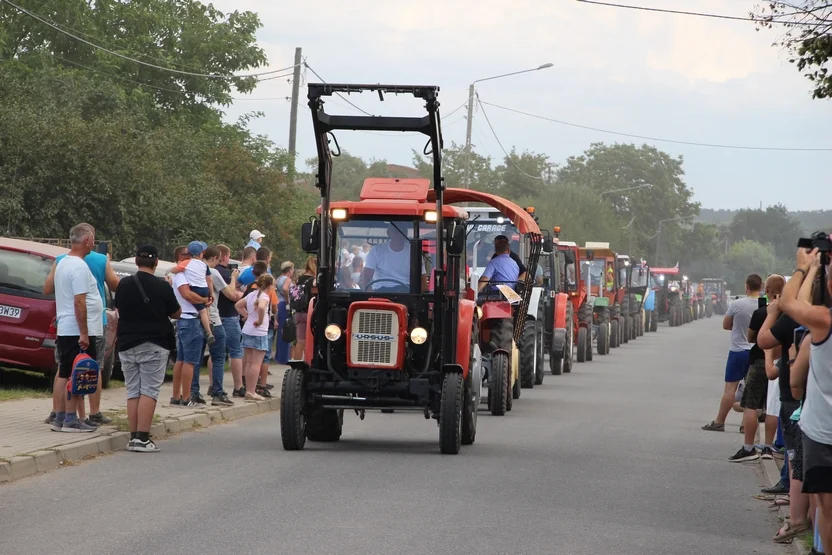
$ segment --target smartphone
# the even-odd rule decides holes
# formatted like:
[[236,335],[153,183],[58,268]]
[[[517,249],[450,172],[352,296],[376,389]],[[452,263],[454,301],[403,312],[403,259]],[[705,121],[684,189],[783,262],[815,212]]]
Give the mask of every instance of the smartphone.
[[233,264],[229,264],[228,269],[232,271],[237,270],[238,270],[239,266],[238,264],[232,263]]

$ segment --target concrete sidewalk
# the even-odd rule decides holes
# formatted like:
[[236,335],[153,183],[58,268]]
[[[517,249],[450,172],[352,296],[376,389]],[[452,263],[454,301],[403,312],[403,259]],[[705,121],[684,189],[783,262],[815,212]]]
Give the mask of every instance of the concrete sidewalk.
[[[114,420],[113,425],[103,426],[93,433],[71,434],[54,432],[44,421],[52,409],[52,398],[7,401],[0,403],[0,482],[14,480],[36,473],[56,468],[69,461],[125,448],[129,437],[126,428],[126,404],[125,389],[121,387],[103,390],[100,411]],[[284,372],[289,366],[272,365],[268,383],[276,385],[272,391],[273,398],[260,402],[248,403],[238,398],[233,399],[234,406],[222,407],[212,406],[210,397],[205,407],[194,409],[171,407],[169,401],[172,394],[172,382],[165,382],[162,387],[151,434],[156,438],[191,428],[208,426],[212,423],[231,420],[279,409],[280,388]],[[224,388],[230,395],[233,385],[230,373],[225,372]],[[208,386],[208,375],[202,375],[200,379],[200,391],[204,394]]]

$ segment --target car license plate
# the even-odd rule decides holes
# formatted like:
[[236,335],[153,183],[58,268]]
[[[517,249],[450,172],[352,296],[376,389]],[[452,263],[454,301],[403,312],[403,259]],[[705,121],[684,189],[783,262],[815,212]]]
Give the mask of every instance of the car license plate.
[[17,319],[21,319],[21,309],[16,307],[12,307],[4,305],[0,305],[0,316]]

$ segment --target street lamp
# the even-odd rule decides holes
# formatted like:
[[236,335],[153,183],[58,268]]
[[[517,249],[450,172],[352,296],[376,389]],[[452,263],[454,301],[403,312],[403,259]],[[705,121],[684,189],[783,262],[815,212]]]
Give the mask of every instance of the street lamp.
[[648,183],[629,187],[601,192],[599,196],[599,200],[606,194],[621,192],[633,190],[638,189],[645,187],[651,187],[653,184]]
[[480,79],[473,81],[469,87],[467,127],[465,150],[466,154],[465,159],[465,188],[470,190],[470,159],[472,132],[473,104],[475,93],[474,84],[481,82],[491,80],[547,69],[553,67],[553,63],[546,63],[535,68],[508,73]]
[[656,243],[655,263],[658,268],[659,262],[659,256],[660,236],[662,225],[663,223],[667,222],[684,220],[692,218],[694,216],[681,216],[673,218],[665,219],[658,222],[658,228],[656,236],[657,245]]

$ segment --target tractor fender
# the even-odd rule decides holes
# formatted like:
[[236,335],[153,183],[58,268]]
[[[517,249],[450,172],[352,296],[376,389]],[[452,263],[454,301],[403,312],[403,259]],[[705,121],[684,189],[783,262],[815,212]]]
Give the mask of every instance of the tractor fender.
[[654,290],[648,290],[646,294],[646,298],[644,300],[643,305],[643,309],[647,311],[651,311],[655,310],[656,295]]
[[554,329],[565,329],[567,326],[572,324],[566,321],[567,313],[567,305],[570,301],[566,293],[558,293],[556,297],[554,316]]
[[[490,320],[512,319],[512,311],[511,304],[507,301],[493,301],[484,303],[481,307],[483,313],[480,321],[482,322]],[[460,301],[460,308],[462,304]]]
[[476,303],[466,299],[460,299],[459,306],[456,345],[456,362],[462,369],[463,378],[467,378],[470,371],[469,365],[471,353],[471,337],[473,329],[473,322]]
[[536,319],[538,314],[538,309],[540,305],[543,293],[543,287],[533,287],[530,298],[528,308],[527,315],[530,316],[534,319]]

